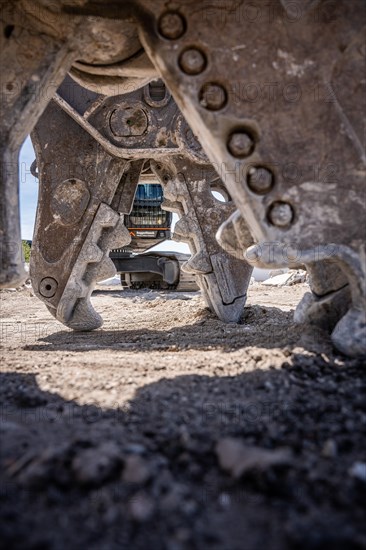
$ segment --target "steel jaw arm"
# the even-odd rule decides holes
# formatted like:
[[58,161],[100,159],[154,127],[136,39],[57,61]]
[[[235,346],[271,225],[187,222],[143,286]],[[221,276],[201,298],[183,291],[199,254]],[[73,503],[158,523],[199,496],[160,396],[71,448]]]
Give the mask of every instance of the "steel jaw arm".
[[[0,113],[0,281],[0,289],[21,284],[26,277],[23,265],[20,225],[19,200],[19,155],[20,147],[49,101],[75,58],[76,54],[70,42],[41,34],[26,28],[27,15],[17,10],[15,3],[1,4],[0,25],[0,80],[1,84]],[[78,22],[74,19],[68,27],[69,37],[75,32]]]
[[[0,8],[0,185],[0,288],[18,285],[25,279],[20,234],[18,172],[18,159],[20,147],[69,71],[75,74],[83,74],[85,81],[90,83],[88,69],[94,74],[91,85],[93,92],[118,94],[120,90],[132,89],[146,83],[156,74],[139,43],[135,24],[108,19],[79,16],[65,13],[65,1],[53,2],[38,0],[1,0]],[[100,78],[95,72],[102,71],[104,77]],[[107,76],[112,63],[112,77]],[[106,73],[102,70],[107,64]]]
[[[311,267],[320,262],[336,264],[335,276],[342,286],[342,277],[349,284],[352,298],[347,312],[339,321],[333,332],[333,342],[340,351],[349,355],[366,356],[366,281],[364,220],[366,216],[364,189],[366,158],[364,142],[364,82],[359,79],[365,65],[364,34],[366,14],[363,0],[310,3],[295,20],[287,2],[274,2],[271,10],[260,0],[253,0],[248,11],[244,2],[228,2],[221,6],[214,2],[197,4],[187,0],[174,10],[163,1],[138,0],[135,4],[135,16],[139,23],[141,40],[150,58],[165,80],[183,115],[199,139],[210,160],[222,169],[221,176],[257,243],[246,256],[253,265],[270,268],[301,264]],[[334,291],[323,276],[321,289]]]
[[[62,323],[75,330],[92,330],[102,326],[102,319],[90,303],[90,295],[97,281],[108,278],[115,273],[115,267],[109,256],[109,249],[126,246],[130,241],[130,235],[123,223],[123,216],[118,212],[124,212],[120,194],[125,182],[135,189],[142,165],[141,160],[136,163],[113,157],[104,151],[101,146],[60,108],[55,101],[51,101],[32,133],[32,139],[36,152],[39,175],[39,196],[35,230],[32,249],[30,273],[35,294],[45,303],[52,314]],[[129,194],[125,188],[126,197],[133,201],[134,192]]]
[[[183,266],[184,271],[194,274],[209,308],[224,322],[238,322],[243,313],[248,288],[253,268],[243,259],[237,259],[222,249],[214,237],[221,224],[233,211],[234,207],[232,201],[222,202],[213,196],[213,191],[221,192],[222,196],[228,198],[227,192],[212,166],[183,156],[177,156],[150,162],[150,166],[164,188],[164,201],[162,207],[177,213],[180,217],[175,227],[173,239],[187,243],[190,247],[192,256]],[[248,240],[247,245],[252,244],[252,240]]]

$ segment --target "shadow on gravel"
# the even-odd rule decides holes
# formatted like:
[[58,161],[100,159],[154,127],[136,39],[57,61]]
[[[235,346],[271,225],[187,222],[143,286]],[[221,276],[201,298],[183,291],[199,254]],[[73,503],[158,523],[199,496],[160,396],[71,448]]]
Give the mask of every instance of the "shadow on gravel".
[[151,350],[176,351],[191,349],[203,350],[216,349],[229,352],[239,348],[253,347],[270,349],[277,348],[283,348],[292,349],[298,346],[310,351],[322,350],[332,354],[332,346],[328,334],[316,327],[294,325],[293,320],[293,311],[286,312],[278,308],[254,305],[245,307],[243,318],[239,324],[228,324],[218,320],[213,314],[206,309],[199,312],[199,320],[193,324],[182,326],[174,327],[169,330],[133,329],[126,321],[126,326],[118,325],[112,329],[105,328],[92,332],[78,332],[66,331],[54,332],[57,327],[55,323],[50,324],[51,333],[40,337],[35,344],[25,345],[23,349],[42,351],[58,350],[63,351],[82,351],[106,349],[126,350],[144,352],[151,352]]
[[[0,517],[3,548],[42,549],[87,548],[91,550],[200,549],[234,550],[321,549],[365,549],[366,535],[366,481],[357,476],[355,464],[365,461],[365,416],[366,376],[361,365],[343,367],[327,363],[319,356],[305,359],[295,354],[292,366],[286,365],[281,369],[244,373],[235,377],[183,376],[159,381],[140,388],[130,402],[107,410],[91,405],[81,405],[40,389],[34,376],[8,372],[0,375],[1,416],[0,479]],[[259,470],[254,465],[238,480],[220,468],[215,447],[226,436],[239,438],[247,445],[269,450],[284,447],[291,449],[292,460],[288,465],[266,467]]]

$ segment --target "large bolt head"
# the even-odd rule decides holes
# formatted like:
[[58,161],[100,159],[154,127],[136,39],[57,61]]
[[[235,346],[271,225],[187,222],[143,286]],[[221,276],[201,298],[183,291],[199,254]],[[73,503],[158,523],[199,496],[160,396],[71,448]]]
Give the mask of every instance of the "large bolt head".
[[195,48],[191,48],[186,50],[180,55],[179,61],[180,69],[187,74],[192,75],[196,75],[201,73],[205,68],[207,63],[205,55],[199,50]]
[[161,17],[159,21],[158,28],[160,34],[165,38],[171,40],[175,40],[180,38],[185,32],[186,28],[186,24],[184,19],[179,13],[175,12],[165,12]]
[[247,179],[248,186],[251,191],[257,194],[263,195],[271,191],[274,184],[274,178],[272,172],[266,168],[257,166],[250,168]]
[[291,205],[285,202],[277,201],[272,204],[269,209],[268,214],[268,218],[270,223],[278,227],[283,228],[289,226],[292,222],[294,217],[294,213],[293,209]]
[[225,89],[221,85],[214,83],[206,83],[202,88],[200,92],[199,100],[201,106],[209,110],[216,111],[222,109],[226,105],[227,101],[227,94]]
[[45,277],[47,278],[42,279],[39,286],[39,292],[42,296],[46,298],[50,298],[54,296],[56,293],[58,287],[58,283],[54,278],[50,277]]
[[239,158],[245,158],[250,156],[254,150],[255,145],[252,137],[245,131],[235,131],[230,135],[227,145],[228,149],[232,156]]
[[114,136],[119,137],[141,136],[145,133],[148,127],[148,119],[144,110],[140,107],[123,107],[115,109],[111,114],[109,122],[110,128]]

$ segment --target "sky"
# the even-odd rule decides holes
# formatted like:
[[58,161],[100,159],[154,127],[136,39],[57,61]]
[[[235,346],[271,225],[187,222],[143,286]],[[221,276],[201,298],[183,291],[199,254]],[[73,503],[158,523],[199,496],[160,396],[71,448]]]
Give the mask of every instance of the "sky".
[[38,195],[38,181],[30,172],[30,167],[35,158],[35,155],[29,135],[23,145],[20,152],[19,163],[20,200],[21,222],[21,231],[22,239],[28,240],[32,240],[35,217]]
[[[35,156],[30,137],[28,136],[23,145],[20,152],[19,165],[20,195],[21,227],[21,231],[22,239],[27,240],[32,240],[38,197],[38,181],[30,172],[30,168]],[[189,254],[189,248],[187,244],[177,242],[168,240],[149,250],[157,250],[176,251]],[[178,218],[176,214],[173,214],[173,218],[172,231]]]

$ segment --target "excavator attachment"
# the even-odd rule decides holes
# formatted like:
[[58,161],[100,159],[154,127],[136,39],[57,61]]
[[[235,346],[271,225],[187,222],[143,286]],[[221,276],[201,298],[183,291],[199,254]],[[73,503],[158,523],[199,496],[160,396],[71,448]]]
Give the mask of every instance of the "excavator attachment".
[[348,355],[366,355],[365,230],[363,221],[366,216],[365,187],[366,163],[364,132],[365,102],[365,80],[360,76],[364,73],[366,8],[363,0],[331,2],[317,0],[306,2],[284,0],[264,5],[262,1],[225,3],[205,2],[192,8],[192,3],[184,2],[175,10],[168,8],[163,1],[156,3],[153,12],[150,2],[141,0],[137,14],[142,43],[172,92],[182,113],[199,139],[238,207],[241,216],[230,220],[220,231],[222,241],[230,242],[233,233],[241,233],[241,228],[233,229],[237,221],[248,225],[255,244],[251,249],[244,242],[238,249],[252,265],[260,267],[306,266],[310,274],[312,294],[301,303],[294,319],[330,325],[334,345]]
[[[130,236],[123,223],[123,215],[130,213],[142,168],[150,167],[163,187],[164,198],[176,202],[173,210],[182,216],[176,227],[176,236],[190,245],[193,255],[183,269],[194,275],[209,307],[224,321],[237,322],[242,315],[252,268],[243,258],[239,260],[222,250],[215,238],[219,226],[235,208],[232,201],[223,203],[214,198],[212,191],[219,187],[226,190],[194,137],[164,85],[160,82],[160,97],[150,85],[131,93],[113,97],[94,96],[68,78],[62,85],[38,122],[32,134],[37,157],[40,191],[31,265],[31,279],[37,295],[60,322],[76,330],[91,330],[100,326],[103,322],[91,305],[90,296],[96,282],[116,272],[109,256],[109,250],[128,246]],[[155,99],[151,102],[151,95],[155,92]]]
[[[71,242],[72,229],[65,223],[65,244],[73,267],[101,203],[124,215],[124,197],[133,193],[131,172],[122,169],[123,161],[130,166],[145,158],[161,164],[167,174],[167,185],[178,181],[201,194],[198,164],[214,167],[238,211],[219,230],[226,252],[260,267],[306,266],[310,275],[311,294],[300,303],[294,319],[328,326],[335,346],[345,354],[358,357],[366,354],[365,180],[366,170],[365,137],[365,48],[366,8],[364,0],[275,0],[266,4],[262,0],[217,2],[185,0],[172,5],[164,0],[87,0],[77,1],[20,0],[1,3],[2,55],[1,155],[3,168],[1,178],[2,209],[0,219],[1,256],[0,287],[13,284],[22,278],[16,164],[20,144],[46,109],[56,106],[94,140],[86,165],[120,165],[120,183],[110,178],[111,194],[105,199],[103,175],[98,193],[93,186],[83,220],[74,221],[75,242]],[[189,200],[176,201],[172,192],[173,206],[185,216],[180,229],[184,239],[191,239],[194,226],[196,254],[188,269],[196,269],[202,278],[218,271],[211,246],[205,243],[211,259],[202,254],[199,205],[193,211]],[[54,94],[68,71],[85,91],[83,99],[70,97],[75,84]],[[171,93],[178,107],[175,118],[164,120]],[[55,310],[66,283],[66,271],[50,304]],[[160,76],[169,88],[162,94],[151,82]],[[230,295],[224,292],[223,303],[239,295],[229,280]],[[52,265],[52,253],[40,260]],[[35,279],[41,284],[41,262]],[[127,99],[136,91],[133,107]],[[81,161],[85,161],[86,150],[81,148]],[[59,130],[62,152],[65,139]],[[73,174],[57,183],[77,178]],[[147,96],[137,99],[143,88]],[[83,195],[81,183],[74,186]],[[122,101],[116,109],[115,96]],[[175,131],[181,119],[182,130]]]

